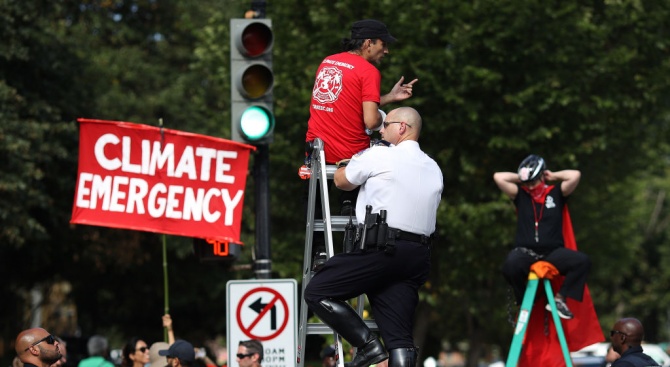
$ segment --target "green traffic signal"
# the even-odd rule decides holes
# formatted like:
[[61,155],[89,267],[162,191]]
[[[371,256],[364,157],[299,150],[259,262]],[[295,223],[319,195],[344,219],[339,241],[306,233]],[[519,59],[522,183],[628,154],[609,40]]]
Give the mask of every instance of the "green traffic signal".
[[274,117],[272,113],[264,107],[258,106],[253,106],[246,109],[242,114],[240,118],[240,127],[242,135],[247,139],[251,141],[257,141],[265,137],[272,132],[274,125]]

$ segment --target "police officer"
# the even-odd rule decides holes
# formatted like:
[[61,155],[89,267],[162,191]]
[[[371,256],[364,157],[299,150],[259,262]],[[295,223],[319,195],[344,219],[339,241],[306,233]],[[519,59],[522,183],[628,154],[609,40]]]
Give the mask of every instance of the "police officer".
[[[436,215],[443,187],[442,173],[436,162],[420,150],[418,140],[422,127],[422,119],[417,111],[407,106],[391,111],[386,117],[380,133],[392,146],[374,146],[355,155],[335,172],[334,181],[337,187],[344,190],[352,190],[360,186],[356,207],[357,223],[367,223],[357,234],[358,242],[352,252],[338,254],[330,258],[325,265],[312,279],[306,288],[304,297],[309,307],[321,320],[359,350],[348,367],[363,367],[389,359],[389,367],[415,366],[417,354],[412,335],[414,311],[418,303],[418,288],[425,283],[429,272],[431,236],[435,230]],[[364,293],[368,296],[376,322],[387,350],[358,315],[345,301]],[[372,207],[370,213],[366,214],[366,207]],[[376,216],[376,221],[365,220]],[[385,214],[385,220],[379,220]]]

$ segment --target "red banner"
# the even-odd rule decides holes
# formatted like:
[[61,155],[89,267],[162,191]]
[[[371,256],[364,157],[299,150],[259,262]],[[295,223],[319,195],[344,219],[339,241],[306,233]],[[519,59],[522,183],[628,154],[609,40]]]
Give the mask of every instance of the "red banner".
[[79,166],[71,223],[105,226],[219,240],[240,243],[240,230],[249,154],[254,147],[224,139],[126,122],[79,119],[80,127]]

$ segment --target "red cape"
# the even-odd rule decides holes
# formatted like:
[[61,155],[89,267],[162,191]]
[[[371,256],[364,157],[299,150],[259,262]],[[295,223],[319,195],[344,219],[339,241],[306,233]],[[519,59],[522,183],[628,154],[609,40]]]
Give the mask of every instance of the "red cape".
[[[564,367],[565,363],[553,320],[549,311],[545,311],[546,299],[545,293],[540,285],[527,329],[523,347],[518,366]],[[604,341],[603,333],[599,323],[588,287],[585,287],[582,303],[570,298],[566,298],[568,307],[574,313],[574,318],[570,320],[561,320],[569,351],[575,351],[592,344]],[[566,248],[577,250],[572,224],[566,203],[563,210],[563,228],[564,244]],[[562,284],[564,277],[559,275],[551,281],[553,290],[558,290]],[[545,334],[545,314],[547,322],[547,334]]]

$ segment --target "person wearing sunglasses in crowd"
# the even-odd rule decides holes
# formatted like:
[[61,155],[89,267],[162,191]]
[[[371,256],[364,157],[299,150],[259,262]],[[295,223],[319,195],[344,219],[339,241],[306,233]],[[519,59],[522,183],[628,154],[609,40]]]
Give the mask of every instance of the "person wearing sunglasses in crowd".
[[60,360],[62,356],[57,339],[43,328],[34,328],[25,330],[18,334],[15,343],[15,349],[18,356],[24,367],[48,367]]
[[[352,24],[350,38],[342,39],[342,51],[324,58],[317,70],[310,103],[310,114],[306,136],[307,143],[319,137],[323,141],[326,164],[334,164],[341,160],[350,158],[358,152],[369,147],[371,130],[379,130],[385,115],[379,108],[389,103],[401,101],[411,97],[413,85],[418,79],[405,83],[402,76],[388,94],[381,95],[381,73],[376,67],[389,52],[387,47],[396,40],[391,34],[384,23],[373,19],[358,20]],[[326,256],[323,236],[314,236],[313,254],[314,258],[313,264],[316,271],[325,262]],[[356,201],[357,189],[350,192],[340,192],[341,215],[349,215]],[[315,206],[315,218],[322,218],[320,197]],[[308,185],[305,185],[304,199],[307,203]]]
[[78,367],[114,367],[114,364],[108,360],[109,348],[108,341],[106,337],[99,335],[94,335],[88,340],[87,345],[88,357],[79,362]]
[[644,338],[644,330],[640,321],[634,318],[622,318],[615,323],[610,332],[610,338],[613,350],[621,356],[610,365],[613,367],[655,367],[660,366],[655,360],[643,352],[643,348],[641,344]]
[[257,340],[251,339],[253,340],[240,341],[238,347],[236,358],[239,367],[259,367],[261,366],[264,354],[263,353],[263,346],[261,342]]
[[[150,362],[150,348],[146,342],[138,337],[133,337],[128,340],[122,351],[122,367],[143,367]],[[94,366],[86,366],[89,367],[96,367]]]

